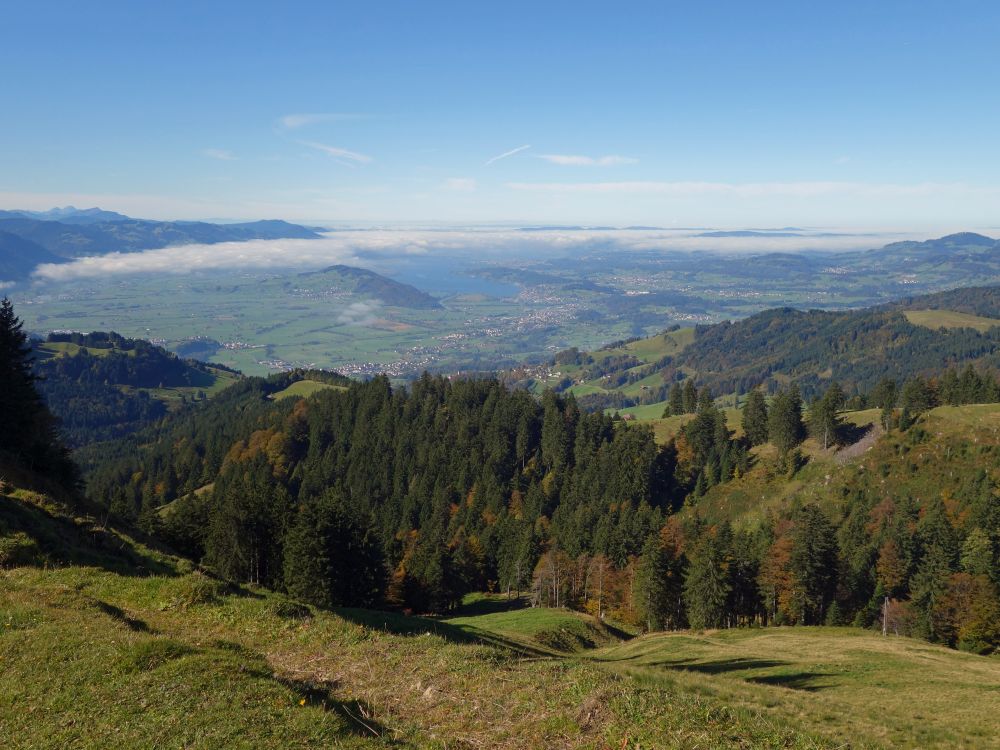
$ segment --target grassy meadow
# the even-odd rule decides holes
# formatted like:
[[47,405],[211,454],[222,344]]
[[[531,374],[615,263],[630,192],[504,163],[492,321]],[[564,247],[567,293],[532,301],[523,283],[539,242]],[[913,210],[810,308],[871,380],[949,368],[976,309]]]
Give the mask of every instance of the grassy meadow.
[[971,328],[981,332],[985,332],[996,326],[1000,326],[1000,320],[955,311],[935,309],[931,310],[911,310],[904,313],[909,322],[916,325],[934,329],[944,328],[948,329],[955,328]]

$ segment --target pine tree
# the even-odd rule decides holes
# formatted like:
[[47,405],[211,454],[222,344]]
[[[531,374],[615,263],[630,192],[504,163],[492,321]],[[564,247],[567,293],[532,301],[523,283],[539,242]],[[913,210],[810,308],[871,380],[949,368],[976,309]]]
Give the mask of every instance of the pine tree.
[[682,393],[683,409],[684,413],[695,413],[697,407],[698,393],[692,378],[687,378],[684,383]]
[[20,319],[15,315],[12,304],[6,296],[0,303],[0,450],[10,454],[31,469],[44,472],[48,477],[73,487],[79,482],[77,470],[59,440],[55,421],[36,389],[37,378],[32,369],[32,350]]
[[744,433],[752,446],[760,445],[768,441],[768,410],[765,398],[762,392],[756,388],[750,391],[743,407],[741,420]]
[[675,382],[671,388],[669,394],[668,405],[670,416],[678,416],[684,413],[684,402],[682,388],[680,384]]
[[910,415],[917,416],[934,407],[937,401],[936,394],[928,381],[918,376],[906,381],[900,394],[900,404]]
[[806,432],[802,417],[802,403],[798,388],[793,384],[786,390],[778,393],[772,402],[769,415],[768,427],[769,439],[776,446],[783,457],[804,440]]
[[819,507],[812,503],[803,507],[797,515],[790,560],[790,569],[795,580],[796,595],[798,599],[800,622],[804,624],[820,624],[824,621],[827,608],[832,601],[836,590],[838,551],[834,527]]
[[705,534],[697,546],[690,562],[685,579],[684,588],[684,598],[689,622],[692,628],[698,629],[722,627],[726,620],[726,605],[731,589],[726,568],[724,552],[717,541],[709,534]]
[[645,542],[636,570],[634,585],[634,607],[638,617],[644,624],[647,631],[655,631],[664,629],[671,604],[668,586],[668,578],[670,570],[670,561],[668,553],[658,535],[651,535]]
[[813,434],[822,442],[824,450],[828,448],[831,442],[836,442],[842,423],[839,414],[844,405],[845,397],[843,392],[838,383],[833,383],[827,390],[821,398],[814,402],[810,410],[810,428]]

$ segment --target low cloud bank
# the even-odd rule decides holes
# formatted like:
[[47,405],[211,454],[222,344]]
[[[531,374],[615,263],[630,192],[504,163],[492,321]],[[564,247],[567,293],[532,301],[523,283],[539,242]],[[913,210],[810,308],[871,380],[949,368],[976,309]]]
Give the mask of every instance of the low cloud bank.
[[693,252],[743,253],[859,250],[879,247],[895,240],[926,238],[899,232],[848,234],[803,232],[800,236],[698,237],[705,230],[560,228],[531,231],[515,228],[420,229],[337,230],[315,240],[259,240],[210,244],[191,244],[133,253],[115,253],[81,258],[68,263],[40,265],[32,274],[37,281],[57,282],[146,273],[179,274],[215,270],[317,269],[331,264],[366,265],[396,256],[438,255],[471,259],[504,259],[561,257],[596,251]]
[[368,302],[355,302],[350,304],[338,313],[337,322],[345,325],[362,326],[372,326],[377,320],[377,312],[380,306],[375,300]]

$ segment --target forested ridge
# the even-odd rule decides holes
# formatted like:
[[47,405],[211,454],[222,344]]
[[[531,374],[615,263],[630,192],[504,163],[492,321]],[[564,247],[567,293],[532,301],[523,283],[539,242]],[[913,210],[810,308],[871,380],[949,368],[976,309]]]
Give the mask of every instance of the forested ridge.
[[[62,437],[67,444],[74,447],[125,436],[163,417],[169,411],[165,402],[150,395],[150,390],[168,388],[208,389],[216,379],[207,366],[194,360],[180,358],[165,349],[140,339],[129,339],[114,333],[53,333],[35,346],[34,366],[38,388],[51,411],[59,418]],[[76,351],[46,351],[46,345],[72,345]],[[192,399],[206,398],[204,390],[194,390]]]
[[880,379],[887,377],[903,380],[915,375],[931,376],[951,365],[970,363],[995,369],[1000,365],[1000,326],[982,332],[970,328],[932,329],[910,323],[903,312],[914,309],[944,309],[1000,319],[1000,287],[981,287],[913,298],[886,306],[846,312],[808,311],[785,308],[766,311],[739,321],[697,327],[694,342],[672,358],[661,371],[667,383],[684,371],[697,371],[698,379],[720,393],[743,392],[762,384],[772,390],[793,378],[808,399],[819,394],[829,382],[836,381],[850,394],[868,393]]
[[[85,447],[75,454],[88,473],[88,497],[117,522],[132,524],[230,579],[267,585],[319,606],[393,607],[419,612],[447,612],[471,591],[529,592],[535,605],[574,607],[649,629],[820,623],[883,627],[984,653],[1000,644],[997,553],[1000,548],[1000,441],[984,406],[959,431],[940,429],[933,411],[939,405],[979,404],[1000,399],[1000,387],[993,372],[967,367],[897,381],[883,377],[861,400],[880,409],[876,427],[887,432],[861,464],[831,462],[832,450],[861,436],[842,416],[848,393],[836,382],[808,400],[794,381],[770,397],[755,387],[742,405],[741,430],[735,433],[708,386],[689,378],[670,395],[690,417],[673,437],[658,443],[650,427],[582,411],[573,397],[547,392],[539,399],[494,380],[424,376],[402,389],[383,377],[356,383],[332,374],[299,372],[240,380],[213,399],[169,415],[123,439]],[[36,395],[33,418],[42,426],[39,455],[56,467],[61,455],[51,420]],[[12,377],[26,395],[37,379],[25,366],[31,355],[13,334]],[[305,375],[340,386],[303,398],[273,398]]]
[[939,403],[966,403],[998,396],[996,378],[968,369],[929,380],[883,381],[870,397],[882,405],[881,422],[890,429],[877,471],[901,488],[916,472],[927,495],[896,494],[866,473],[849,474],[834,493],[773,506],[754,524],[737,523],[701,509],[762,480],[767,494],[809,475],[810,462],[799,448],[810,433],[821,447],[851,438],[839,416],[846,397],[837,385],[805,408],[796,386],[767,401],[755,390],[743,411],[743,436],[736,437],[705,387],[695,396],[694,417],[675,438],[659,446],[648,428],[581,412],[574,400],[547,393],[540,402],[522,391],[509,391],[496,381],[423,377],[407,389],[393,389],[383,377],[298,401],[272,403],[267,396],[284,383],[250,378],[171,428],[141,437],[141,445],[91,474],[91,495],[110,499],[111,509],[228,576],[280,588],[313,603],[394,606],[417,611],[445,612],[467,592],[490,588],[529,592],[539,605],[577,607],[654,629],[762,624],[878,624],[973,650],[991,650],[1000,640],[996,553],[1000,527],[995,467],[998,447],[995,435],[952,435],[944,463],[914,465],[907,456],[935,443],[920,417]]

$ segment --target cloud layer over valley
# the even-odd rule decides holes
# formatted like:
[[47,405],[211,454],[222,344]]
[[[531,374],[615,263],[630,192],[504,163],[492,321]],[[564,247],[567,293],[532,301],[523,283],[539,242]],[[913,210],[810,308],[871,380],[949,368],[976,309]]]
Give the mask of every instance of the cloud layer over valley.
[[314,269],[337,263],[364,266],[381,265],[393,257],[437,254],[471,261],[526,258],[565,257],[594,252],[693,252],[748,253],[864,250],[902,239],[923,239],[927,236],[892,231],[871,233],[760,230],[751,236],[706,236],[711,230],[564,228],[537,227],[533,228],[378,229],[333,231],[316,240],[261,240],[208,244],[192,244],[134,253],[115,253],[81,258],[65,264],[42,264],[32,275],[37,282],[58,282],[145,273],[181,274],[217,270]]

